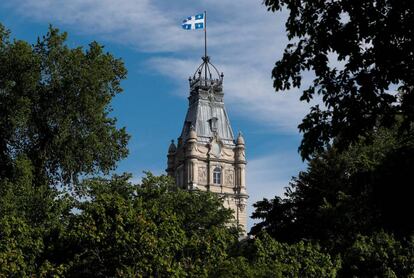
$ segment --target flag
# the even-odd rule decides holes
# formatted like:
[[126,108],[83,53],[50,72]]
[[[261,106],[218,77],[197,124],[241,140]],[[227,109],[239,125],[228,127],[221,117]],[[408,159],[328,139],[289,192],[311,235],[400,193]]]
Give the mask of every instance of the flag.
[[191,16],[184,20],[182,24],[182,28],[186,30],[203,29],[205,28],[205,17],[203,13],[192,16]]

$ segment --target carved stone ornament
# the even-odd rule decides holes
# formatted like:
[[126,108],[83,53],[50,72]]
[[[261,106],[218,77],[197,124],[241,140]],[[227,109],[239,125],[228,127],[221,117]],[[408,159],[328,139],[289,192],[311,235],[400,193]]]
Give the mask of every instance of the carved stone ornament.
[[238,206],[241,212],[243,212],[246,207],[246,200],[244,198],[240,198],[239,201]]
[[217,142],[218,141],[214,139],[211,143],[210,146],[210,150],[209,154],[215,157],[219,158],[221,154],[221,145]]
[[234,155],[234,154],[233,150],[227,148],[223,148],[222,151],[225,155],[230,157]]
[[205,146],[200,146],[196,145],[196,148],[197,152],[201,153],[202,154],[207,154],[208,152],[208,148],[204,147]]
[[206,183],[207,181],[207,171],[206,167],[199,167],[198,169],[198,173],[199,183]]
[[226,173],[226,184],[229,185],[233,185],[234,183],[234,171],[232,170],[227,170]]

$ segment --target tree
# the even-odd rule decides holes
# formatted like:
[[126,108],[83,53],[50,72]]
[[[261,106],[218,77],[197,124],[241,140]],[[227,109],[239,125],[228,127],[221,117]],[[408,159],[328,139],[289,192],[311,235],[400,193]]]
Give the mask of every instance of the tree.
[[47,258],[50,247],[59,242],[56,237],[67,225],[66,219],[74,205],[74,200],[69,195],[54,188],[50,188],[48,184],[34,184],[33,167],[30,160],[21,156],[14,161],[12,177],[0,180],[0,277],[24,277],[39,276],[43,277],[45,273],[51,276],[56,275],[60,276],[64,270],[63,265],[52,265]]
[[339,259],[332,259],[330,255],[321,251],[320,247],[309,243],[301,242],[289,245],[289,244],[277,242],[266,233],[261,233],[254,239],[249,239],[244,241],[239,244],[238,256],[233,256],[228,260],[224,261],[220,266],[213,270],[212,277],[279,277],[335,277],[341,266]]
[[[125,276],[132,277],[143,276],[180,277],[184,276],[205,277],[220,262],[229,257],[229,249],[237,243],[240,231],[229,225],[232,215],[231,211],[224,208],[222,202],[215,194],[207,192],[189,192],[177,188],[168,176],[156,177],[148,173],[141,184],[136,185],[129,183],[130,175],[115,176],[111,179],[95,178],[85,180],[77,186],[79,195],[75,198],[61,192],[52,191],[49,187],[33,186],[29,160],[20,159],[18,178],[13,182],[0,182],[0,276],[29,276],[104,277]],[[50,198],[39,199],[46,191]],[[37,220],[30,219],[34,214]],[[21,187],[21,191],[13,191]]]
[[363,139],[350,147],[345,151],[339,152],[333,147],[309,161],[308,168],[293,179],[286,193],[284,198],[276,197],[271,200],[264,200],[255,204],[256,210],[252,217],[263,221],[253,227],[251,232],[255,234],[265,230],[278,240],[294,242],[304,239],[314,239],[322,242],[323,246],[332,248],[339,252],[354,241],[357,234],[362,234],[366,235],[383,230],[394,234],[400,239],[414,234],[414,224],[405,217],[395,217],[399,215],[403,216],[414,209],[413,203],[411,199],[413,189],[406,181],[412,179],[413,152],[414,138],[400,137],[397,126],[394,130],[381,129],[370,135],[372,139],[369,144]]
[[52,27],[49,28],[49,32],[34,45],[18,40],[10,41],[10,32],[0,24],[0,179],[10,177],[15,159],[22,155],[31,161],[35,177],[34,182],[39,185],[47,183],[51,185],[76,183],[79,175],[105,173],[114,168],[117,161],[128,154],[126,146],[129,138],[124,128],[116,128],[116,119],[108,116],[111,110],[110,103],[113,97],[122,91],[120,82],[127,75],[122,61],[103,51],[103,47],[93,41],[85,51],[82,47],[71,49],[65,43],[67,35]]
[[164,176],[158,177],[148,174],[140,185],[134,185],[128,182],[130,175],[116,176],[109,180],[97,178],[82,182],[82,201],[77,204],[78,212],[71,215],[68,220],[68,225],[57,239],[53,249],[49,250],[47,259],[55,266],[64,265],[66,275],[73,277],[112,277],[116,276],[141,277],[177,277],[188,276],[205,277],[214,266],[228,257],[228,249],[237,242],[238,230],[228,226],[232,214],[213,193],[205,192],[190,192],[177,188],[169,177]]
[[359,235],[351,247],[346,250],[343,255],[343,267],[340,272],[341,277],[414,277],[414,239],[401,242],[397,240],[392,236],[384,232],[380,232],[372,235],[371,237]]
[[120,84],[127,74],[122,61],[103,51],[103,47],[93,41],[85,51],[82,47],[71,49],[65,43],[67,35],[50,26],[48,34],[32,45],[24,41],[10,39],[10,32],[0,23],[0,276],[28,276],[61,275],[65,270],[65,264],[51,264],[50,254],[60,242],[58,237],[65,233],[75,201],[68,193],[63,185],[77,185],[79,176],[100,173],[106,173],[115,167],[117,161],[127,155],[128,136],[123,128],[116,127],[116,119],[109,117],[110,103],[113,97],[122,91]]
[[309,161],[307,170],[300,173],[291,183],[283,198],[277,197],[271,200],[265,199],[256,203],[253,218],[263,220],[252,228],[251,234],[259,234],[265,231],[277,240],[292,244],[305,240],[319,244],[323,250],[333,257],[339,256],[343,259],[337,276],[342,277],[414,277],[413,261],[414,257],[413,241],[414,225],[409,216],[414,209],[412,198],[413,188],[407,181],[412,179],[412,171],[414,163],[413,140],[406,137],[401,137],[396,126],[395,130],[381,129],[369,136],[373,141],[360,140],[344,151],[339,152],[333,147],[319,154]]
[[[304,135],[299,149],[303,158],[308,159],[328,146],[334,141],[337,148],[344,149],[350,144],[357,141],[360,135],[366,135],[374,128],[379,126],[390,127],[395,123],[397,114],[402,118],[401,132],[412,132],[414,117],[414,54],[412,50],[414,46],[414,6],[412,1],[402,0],[323,1],[306,0],[300,1],[278,0],[264,0],[269,10],[276,11],[286,7],[290,11],[286,26],[288,38],[292,41],[286,47],[282,59],[275,64],[272,74],[276,91],[301,86],[302,72],[311,71],[316,76],[312,84],[304,90],[300,100],[309,101],[316,96],[322,96],[323,106],[315,105],[299,126]],[[394,87],[398,87],[399,95],[394,92]]]

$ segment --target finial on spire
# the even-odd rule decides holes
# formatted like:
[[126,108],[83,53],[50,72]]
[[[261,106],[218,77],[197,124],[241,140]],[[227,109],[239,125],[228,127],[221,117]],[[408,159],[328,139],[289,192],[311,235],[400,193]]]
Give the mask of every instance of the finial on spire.
[[168,152],[170,153],[174,153],[176,151],[176,147],[174,141],[175,140],[171,140],[171,144],[170,144]]
[[238,137],[236,143],[238,145],[245,145],[245,142],[241,131],[239,131]]

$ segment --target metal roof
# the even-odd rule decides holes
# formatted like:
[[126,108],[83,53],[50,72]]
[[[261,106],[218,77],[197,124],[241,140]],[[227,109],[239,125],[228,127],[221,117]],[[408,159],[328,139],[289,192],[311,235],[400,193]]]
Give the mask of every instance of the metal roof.
[[[192,126],[198,135],[197,142],[208,143],[216,135],[227,145],[234,145],[234,138],[233,133],[227,113],[224,105],[223,96],[224,96],[222,84],[224,75],[218,72],[215,66],[211,64],[208,57],[203,57],[203,62],[198,68],[193,77],[189,79],[190,87],[189,106],[182,131],[180,138],[185,142]],[[210,69],[214,69],[215,79]]]

